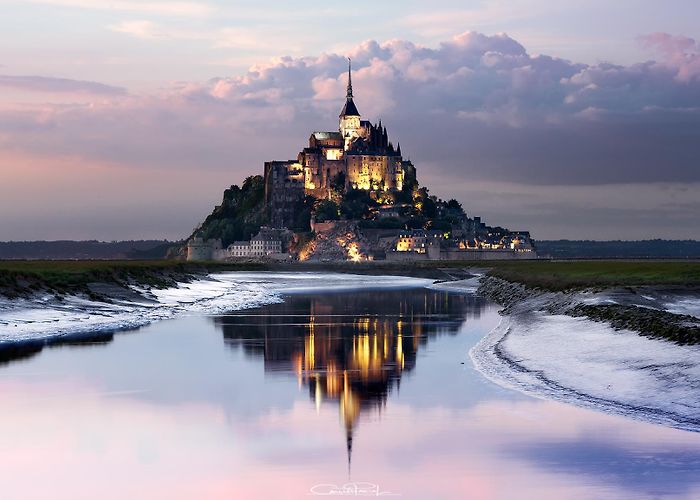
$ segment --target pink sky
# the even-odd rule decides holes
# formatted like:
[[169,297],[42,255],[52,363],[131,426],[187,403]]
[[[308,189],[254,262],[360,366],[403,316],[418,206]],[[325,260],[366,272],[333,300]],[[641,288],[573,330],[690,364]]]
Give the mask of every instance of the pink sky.
[[[336,9],[306,14],[265,9],[251,2],[241,2],[235,13],[225,2],[109,2],[82,0],[12,0],[0,25],[16,51],[0,51],[0,240],[182,238],[208,214],[226,187],[261,171],[264,160],[294,158],[314,129],[334,130],[343,98],[345,57],[353,56],[356,102],[365,119],[382,119],[391,137],[417,165],[419,177],[439,197],[460,199],[470,215],[481,215],[489,224],[531,230],[535,238],[591,238],[595,239],[696,238],[700,232],[700,156],[695,142],[700,129],[700,34],[685,14],[645,1],[624,18],[622,4],[611,7],[597,1],[572,3],[565,9],[534,0],[520,0],[505,8],[501,2],[438,2],[429,13],[414,5],[393,13],[394,28],[351,16],[341,29],[330,30],[318,19],[338,20]],[[319,32],[296,30],[287,34],[285,20],[323,27]],[[31,30],[15,32],[31,18]],[[595,31],[584,19],[596,20]]]
[[[401,494],[401,498],[511,498],[515,491],[526,491],[534,498],[563,498],[629,495],[630,491],[601,477],[550,469],[518,452],[550,443],[575,445],[582,439],[635,455],[689,451],[700,444],[693,434],[542,400],[490,401],[462,411],[436,407],[418,409],[393,401],[381,413],[363,414],[354,440],[352,476],[347,478],[344,438],[336,404],[323,405],[318,413],[311,401],[299,401],[289,409],[270,410],[249,418],[229,415],[210,403],[162,405],[129,393],[104,393],[99,387],[77,381],[59,383],[2,383],[3,406],[13,409],[0,415],[0,427],[13,431],[4,435],[0,457],[3,473],[3,492],[11,498],[21,491],[21,498],[49,498],[57,492],[72,492],[73,498],[274,498],[304,498],[315,483],[378,482],[382,490]],[[275,480],[270,482],[270,472],[275,471]]]

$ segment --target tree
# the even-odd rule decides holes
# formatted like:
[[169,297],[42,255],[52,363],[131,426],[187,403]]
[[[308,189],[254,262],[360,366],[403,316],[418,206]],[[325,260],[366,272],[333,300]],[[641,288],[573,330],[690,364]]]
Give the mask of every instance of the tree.
[[345,180],[346,180],[344,172],[340,172],[334,176],[331,182],[331,188],[337,192],[342,194],[345,190]]
[[420,216],[415,216],[417,217],[412,217],[406,220],[405,223],[405,227],[408,229],[422,229],[424,226],[426,221],[424,217]]
[[260,226],[266,224],[266,212],[264,206],[264,180],[261,175],[247,177],[241,186],[233,185],[224,191],[222,203],[213,210],[198,229],[192,236],[200,236],[206,239],[221,239],[224,247],[236,240],[247,240],[259,230]]
[[389,217],[385,218],[381,218],[376,221],[376,227],[383,229],[401,229],[404,227],[404,223],[401,218],[393,217]]
[[315,210],[315,219],[319,222],[330,221],[339,219],[339,208],[337,204],[331,200],[322,200],[316,205]]
[[436,219],[431,221],[427,224],[429,229],[433,230],[437,230],[445,232],[450,232],[452,229],[452,224],[448,220],[442,219]]
[[377,206],[377,202],[372,199],[368,191],[356,189],[350,189],[345,194],[341,203],[340,208],[341,214],[348,219],[361,219],[366,217],[369,215],[371,208]]
[[430,197],[427,197],[422,200],[421,214],[430,219],[436,217],[437,213],[437,206],[434,200]]
[[450,199],[447,203],[447,208],[451,210],[459,211],[460,213],[463,211],[462,206],[456,199]]
[[298,202],[294,213],[296,214],[291,229],[304,232],[310,231],[310,221],[315,202],[316,201],[314,197],[307,195]]
[[394,203],[403,204],[410,204],[412,201],[412,189],[407,189],[405,185],[402,190],[394,194]]

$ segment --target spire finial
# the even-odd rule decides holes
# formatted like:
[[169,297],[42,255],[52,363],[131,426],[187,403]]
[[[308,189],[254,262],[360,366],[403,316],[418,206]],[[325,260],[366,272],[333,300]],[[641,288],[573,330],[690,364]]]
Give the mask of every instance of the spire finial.
[[352,433],[352,429],[346,429],[346,446],[347,450],[348,468],[348,480],[351,476],[351,466],[352,444],[353,438]]
[[352,88],[351,75],[351,58],[348,57],[348,77],[347,92],[346,96],[348,100],[353,98]]

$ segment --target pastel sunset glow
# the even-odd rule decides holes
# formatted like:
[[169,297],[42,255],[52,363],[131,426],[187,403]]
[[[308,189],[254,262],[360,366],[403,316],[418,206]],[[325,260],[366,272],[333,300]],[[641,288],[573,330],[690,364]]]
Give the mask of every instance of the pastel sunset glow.
[[700,499],[700,2],[696,0],[343,0],[0,0],[0,430],[0,499],[244,499],[389,496],[410,499]]
[[700,51],[699,4],[691,1],[570,1],[555,5],[540,0],[512,1],[358,2],[350,9],[313,2],[191,1],[9,0],[2,3],[0,57],[0,240],[182,238],[220,201],[222,189],[260,171],[264,160],[291,157],[312,130],[333,128],[345,93],[347,57],[352,57],[355,100],[364,115],[387,124],[436,196],[460,199],[467,213],[477,213],[492,224],[531,230],[534,238],[613,239],[697,237],[700,217]]

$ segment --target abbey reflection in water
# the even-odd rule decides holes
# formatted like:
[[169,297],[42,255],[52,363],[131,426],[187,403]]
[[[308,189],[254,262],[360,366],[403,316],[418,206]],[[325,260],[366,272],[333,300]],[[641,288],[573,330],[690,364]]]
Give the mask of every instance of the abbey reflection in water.
[[291,295],[282,303],[215,318],[215,322],[222,328],[225,340],[229,345],[242,348],[248,355],[264,358],[265,371],[296,374],[300,384],[308,387],[310,396],[318,407],[326,401],[337,402],[346,432],[348,453],[351,449],[353,431],[362,412],[382,409],[394,386],[398,389],[402,373],[415,368],[417,351],[436,335],[457,333],[468,316],[478,318],[485,301],[477,297],[425,289],[413,290]]

